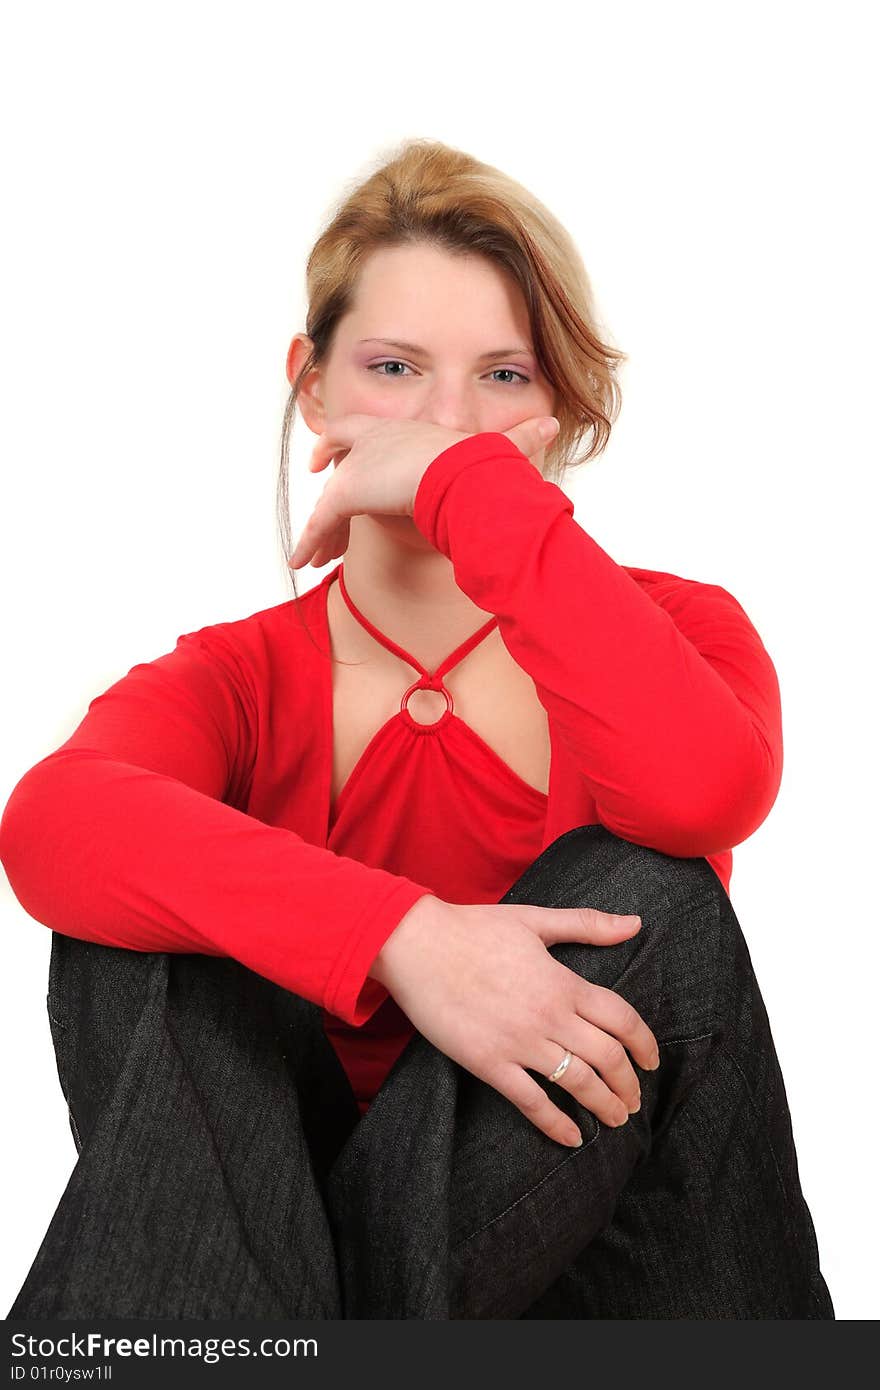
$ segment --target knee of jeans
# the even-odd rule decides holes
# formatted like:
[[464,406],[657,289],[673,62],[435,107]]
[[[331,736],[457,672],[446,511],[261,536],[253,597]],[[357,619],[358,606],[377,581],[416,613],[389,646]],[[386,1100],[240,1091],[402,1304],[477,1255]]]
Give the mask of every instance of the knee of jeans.
[[706,858],[677,858],[620,838],[602,826],[590,825],[568,832],[549,848],[557,851],[544,862],[541,879],[535,886],[551,889],[537,898],[547,906],[588,906],[612,914],[639,914],[642,928],[624,940],[607,945],[562,942],[550,948],[554,957],[592,982],[616,990],[636,1008],[660,1040],[701,1036],[720,1030],[730,976],[734,968],[736,921],[724,886]]

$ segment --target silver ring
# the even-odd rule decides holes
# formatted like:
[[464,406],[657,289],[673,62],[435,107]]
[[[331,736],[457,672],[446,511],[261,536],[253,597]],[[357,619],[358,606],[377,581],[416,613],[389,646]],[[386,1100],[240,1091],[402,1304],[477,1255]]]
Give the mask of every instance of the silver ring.
[[567,1049],[562,1060],[555,1070],[547,1077],[548,1080],[555,1081],[561,1077],[567,1069],[572,1059],[572,1052]]

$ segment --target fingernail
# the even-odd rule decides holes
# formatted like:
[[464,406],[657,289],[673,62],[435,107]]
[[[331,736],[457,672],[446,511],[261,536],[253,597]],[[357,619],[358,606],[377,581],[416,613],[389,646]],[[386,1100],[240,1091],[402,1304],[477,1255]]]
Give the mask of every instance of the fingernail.
[[558,431],[560,427],[559,421],[554,417],[549,417],[546,419],[542,420],[538,428],[541,438],[547,440],[553,437]]

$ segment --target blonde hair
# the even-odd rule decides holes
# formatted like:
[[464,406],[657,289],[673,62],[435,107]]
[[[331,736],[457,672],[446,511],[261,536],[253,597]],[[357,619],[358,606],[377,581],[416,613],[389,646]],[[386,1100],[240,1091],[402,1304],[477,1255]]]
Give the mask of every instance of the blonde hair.
[[[429,139],[411,139],[398,146],[391,157],[348,193],[312,248],[306,267],[307,316],[305,332],[314,345],[292,386],[284,413],[277,495],[279,528],[285,557],[292,551],[289,508],[289,443],[301,379],[328,357],[338,321],[349,311],[360,271],[368,257],[379,248],[425,241],[452,253],[480,254],[513,277],[523,293],[529,313],[534,349],[545,377],[555,389],[560,430],[545,454],[544,476],[557,483],[565,472],[602,453],[622,404],[615,371],[627,355],[603,340],[597,323],[590,283],[577,247],[561,224],[530,192],[508,175],[464,152]],[[575,452],[589,434],[589,446],[578,458]],[[297,597],[294,573],[288,570]]]

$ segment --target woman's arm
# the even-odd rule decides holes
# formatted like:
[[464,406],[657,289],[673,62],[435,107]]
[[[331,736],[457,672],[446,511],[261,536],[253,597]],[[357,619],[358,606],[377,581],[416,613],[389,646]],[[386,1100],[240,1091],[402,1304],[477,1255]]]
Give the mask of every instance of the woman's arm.
[[679,856],[704,855],[731,848],[751,835],[769,813],[780,786],[783,754],[780,697],[776,672],[760,638],[738,601],[723,588],[637,569],[638,580],[615,562],[573,518],[573,503],[559,487],[545,479],[503,433],[474,435],[443,450],[425,470],[416,493],[412,519],[426,538],[452,561],[457,584],[479,607],[496,615],[503,640],[514,659],[534,679],[538,696],[591,789],[603,825],[622,837]]
[[291,831],[264,823],[242,811],[256,753],[256,702],[248,671],[216,628],[180,637],[174,651],[133,669],[93,701],[78,728],[61,747],[30,769],[16,785],[0,820],[0,857],[16,897],[29,915],[61,934],[129,949],[226,955],[354,1025],[362,1024],[387,997],[387,991],[367,974],[380,948],[414,903],[430,889],[309,843]]

